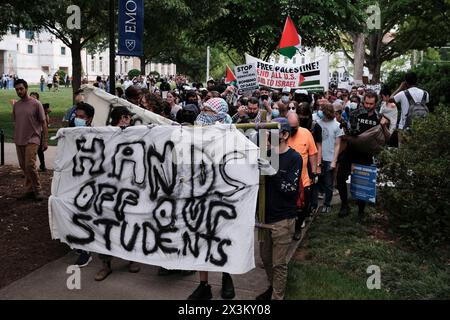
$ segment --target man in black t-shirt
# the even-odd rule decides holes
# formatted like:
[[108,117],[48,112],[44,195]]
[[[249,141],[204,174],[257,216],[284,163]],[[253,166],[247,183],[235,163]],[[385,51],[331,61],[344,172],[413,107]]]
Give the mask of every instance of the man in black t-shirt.
[[[339,157],[339,166],[337,174],[337,189],[338,189],[341,201],[341,208],[339,213],[339,217],[344,217],[350,214],[350,208],[348,202],[347,184],[346,183],[348,177],[351,173],[351,168],[352,164],[371,165],[373,161],[373,154],[359,152],[350,146],[348,146],[345,151],[343,151]],[[384,126],[386,125],[386,121],[384,118],[381,123],[378,115],[376,109],[378,98],[377,93],[369,91],[366,94],[363,101],[364,109],[358,109],[351,114],[350,129],[350,134],[358,135],[380,124]],[[364,211],[366,202],[358,199],[358,214],[361,219],[364,215]]]

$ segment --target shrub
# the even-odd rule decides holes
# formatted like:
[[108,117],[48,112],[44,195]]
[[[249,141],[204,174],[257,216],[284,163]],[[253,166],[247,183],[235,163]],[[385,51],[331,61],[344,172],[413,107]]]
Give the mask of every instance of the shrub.
[[[449,244],[450,234],[450,113],[449,107],[439,106],[434,113],[430,114],[426,119],[413,122],[412,128],[401,136],[403,143],[399,149],[390,149],[383,152],[380,156],[380,180],[385,186],[380,189],[380,205],[388,214],[391,226],[410,243],[420,248],[429,248],[435,245]],[[387,186],[392,182],[394,186]]]
[[57,73],[59,76],[59,80],[60,78],[59,83],[60,85],[64,85],[65,83],[66,72],[63,70],[58,70]]
[[[430,96],[430,102],[428,105],[432,110],[440,104],[450,105],[450,90],[447,89],[450,87],[450,63],[441,62],[437,63],[426,61],[412,69],[412,71],[416,72],[418,77],[418,86],[423,89],[429,92]],[[399,71],[392,71],[389,75],[385,84],[388,87],[394,92],[404,80],[405,72]]]
[[135,77],[137,77],[141,75],[141,74],[140,70],[136,69],[133,69],[129,71],[128,74],[129,78],[132,79]]

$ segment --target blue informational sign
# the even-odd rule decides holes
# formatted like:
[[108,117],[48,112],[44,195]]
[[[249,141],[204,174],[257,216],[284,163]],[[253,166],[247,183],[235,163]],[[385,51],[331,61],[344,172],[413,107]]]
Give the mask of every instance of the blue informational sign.
[[118,22],[119,30],[118,55],[133,56],[143,56],[143,41],[144,19],[144,0],[119,0],[119,24]]
[[376,188],[377,172],[377,168],[373,166],[367,166],[356,164],[354,164],[351,176],[351,184],[350,188],[351,194],[354,199],[362,200],[374,203],[376,202]]

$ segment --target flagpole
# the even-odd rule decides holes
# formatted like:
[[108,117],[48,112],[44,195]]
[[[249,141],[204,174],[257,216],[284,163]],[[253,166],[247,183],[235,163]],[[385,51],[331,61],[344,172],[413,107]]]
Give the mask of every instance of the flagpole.
[[109,11],[110,19],[110,36],[109,40],[110,56],[110,77],[109,79],[110,83],[109,88],[110,86],[110,94],[115,95],[115,87],[116,83],[115,78],[115,57],[116,59],[115,52],[115,0],[111,0],[109,1],[110,9],[110,13]]
[[210,76],[209,77],[210,63],[210,46],[207,46],[207,59],[206,74],[206,78],[205,85],[206,85],[208,81]]

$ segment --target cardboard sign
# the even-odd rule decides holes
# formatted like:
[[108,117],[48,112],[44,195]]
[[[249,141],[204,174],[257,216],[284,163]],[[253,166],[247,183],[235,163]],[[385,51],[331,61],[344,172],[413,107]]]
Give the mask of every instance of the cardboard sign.
[[253,91],[259,88],[259,84],[257,78],[257,74],[256,65],[252,64],[244,64],[246,65],[241,65],[234,68],[238,86],[239,90],[244,93],[246,92]]
[[372,166],[367,166],[355,164],[353,166],[351,177],[351,184],[350,188],[352,197],[355,199],[366,201],[373,203],[377,202],[376,201],[376,190],[377,172],[377,168]]

